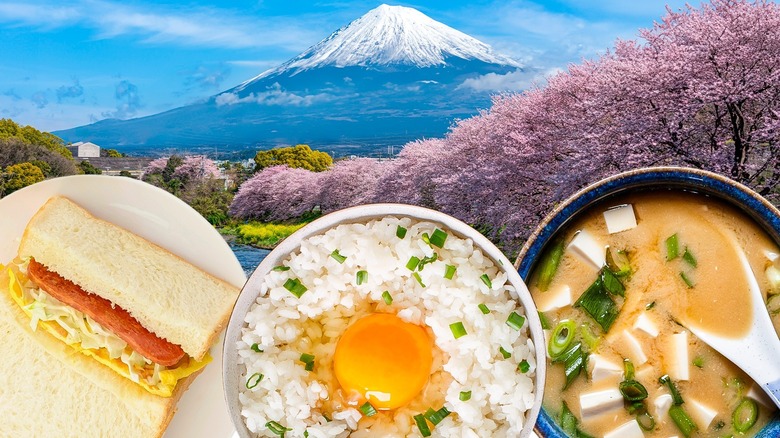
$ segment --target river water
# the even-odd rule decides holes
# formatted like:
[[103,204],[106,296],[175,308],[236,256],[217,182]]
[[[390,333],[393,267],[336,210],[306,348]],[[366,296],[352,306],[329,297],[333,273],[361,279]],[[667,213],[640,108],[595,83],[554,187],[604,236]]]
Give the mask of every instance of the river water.
[[271,251],[264,249],[256,248],[251,246],[233,243],[229,243],[230,248],[232,249],[248,278],[254,270],[266,256]]

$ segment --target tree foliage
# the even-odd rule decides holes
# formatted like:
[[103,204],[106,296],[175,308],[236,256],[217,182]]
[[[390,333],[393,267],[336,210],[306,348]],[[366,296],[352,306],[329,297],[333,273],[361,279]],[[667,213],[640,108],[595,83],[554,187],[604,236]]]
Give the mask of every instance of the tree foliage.
[[27,143],[19,137],[0,139],[0,167],[4,167],[25,162],[30,162],[36,165],[42,169],[45,177],[53,177],[71,175],[77,173],[77,170],[73,160],[63,157],[62,155],[52,151],[41,145]]
[[125,154],[120,152],[115,149],[101,149],[101,156],[109,157],[114,158],[119,158],[124,157],[127,155]]
[[29,162],[25,162],[12,165],[5,168],[3,177],[4,182],[2,191],[5,196],[15,191],[44,180],[44,175],[40,168]]
[[10,119],[0,119],[0,140],[4,139],[15,138],[20,140],[28,144],[42,146],[49,150],[57,153],[66,158],[72,158],[72,154],[66,148],[62,139],[50,133],[40,131],[30,126],[22,126]]
[[84,160],[79,163],[78,167],[81,172],[86,175],[95,175],[102,174],[102,170],[98,168],[93,165],[88,161]]
[[327,171],[333,163],[333,158],[325,152],[313,150],[307,145],[296,145],[296,146],[276,148],[269,150],[257,152],[254,160],[256,164],[255,169],[256,172],[266,168],[280,165],[284,165],[290,168],[299,168],[315,172]]

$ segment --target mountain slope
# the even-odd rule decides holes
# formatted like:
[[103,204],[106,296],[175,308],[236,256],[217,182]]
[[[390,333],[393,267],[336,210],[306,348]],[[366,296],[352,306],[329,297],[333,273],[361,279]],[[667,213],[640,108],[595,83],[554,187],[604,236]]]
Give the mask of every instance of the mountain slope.
[[397,6],[380,5],[294,58],[206,101],[146,117],[129,120],[108,120],[56,133],[68,141],[89,140],[107,147],[149,150],[160,146],[193,149],[199,146],[268,147],[280,144],[307,143],[328,149],[337,154],[368,153],[373,149],[382,149],[387,145],[399,145],[416,138],[443,135],[454,119],[466,117],[489,105],[489,94],[461,86],[466,80],[491,73],[506,74],[522,68],[517,62],[494,51],[488,45],[432,19],[414,9]]

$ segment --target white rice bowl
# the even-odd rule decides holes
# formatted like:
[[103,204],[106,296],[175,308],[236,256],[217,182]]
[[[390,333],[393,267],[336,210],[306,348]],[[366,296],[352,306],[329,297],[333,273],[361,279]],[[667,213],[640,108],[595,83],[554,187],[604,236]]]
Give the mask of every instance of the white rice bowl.
[[[527,320],[519,331],[506,323],[511,312],[526,316],[503,267],[498,266],[468,239],[463,239],[444,228],[448,235],[442,249],[423,242],[423,233],[431,235],[438,225],[409,218],[386,217],[362,223],[342,224],[307,239],[280,264],[288,270],[270,270],[261,280],[258,297],[247,313],[236,345],[241,384],[260,373],[264,378],[255,386],[240,384],[238,398],[242,418],[248,430],[256,436],[280,436],[267,428],[268,422],[276,422],[288,429],[285,436],[332,437],[416,437],[421,435],[412,416],[444,406],[452,413],[431,429],[432,436],[459,437],[518,436],[535,402],[536,351],[530,338]],[[364,417],[356,407],[335,402],[339,386],[333,371],[333,356],[339,337],[350,324],[371,313],[393,313],[405,321],[423,326],[434,341],[433,364],[428,384],[416,399],[403,407]],[[411,257],[431,257],[435,251],[439,258],[419,271],[420,283],[406,266]],[[297,279],[308,289],[299,299],[283,286],[288,279]],[[302,351],[315,355],[315,369],[306,372],[300,359]],[[455,340],[449,324],[461,321],[468,334]],[[457,270],[452,280],[444,277],[445,265],[455,265]],[[368,272],[367,282],[356,285],[356,273],[362,269]],[[330,255],[335,249],[347,259],[341,264]],[[389,291],[394,301],[389,306],[383,299],[382,292]],[[405,238],[395,236],[399,225],[408,229]],[[530,366],[525,374],[517,369],[521,360]],[[471,398],[462,402],[461,391],[471,391]],[[485,304],[491,313],[483,314],[478,305]],[[479,277],[487,274],[491,288]],[[499,348],[512,353],[506,360]]]

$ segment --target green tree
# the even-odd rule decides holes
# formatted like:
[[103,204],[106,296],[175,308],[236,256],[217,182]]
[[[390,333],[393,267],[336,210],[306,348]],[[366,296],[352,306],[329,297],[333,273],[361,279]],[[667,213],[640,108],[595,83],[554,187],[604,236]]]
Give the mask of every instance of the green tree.
[[233,194],[225,189],[223,180],[209,178],[205,180],[188,184],[187,189],[182,191],[180,197],[214,226],[221,226],[228,222],[229,217],[228,210],[233,198]]
[[102,170],[101,170],[97,168],[88,161],[81,161],[78,166],[82,173],[85,174],[102,174]]
[[46,161],[40,160],[31,160],[30,163],[37,167],[41,169],[42,172],[46,178],[53,176],[52,170],[52,166],[48,163]]
[[4,194],[6,195],[25,187],[44,180],[45,178],[43,173],[40,168],[28,162],[8,166],[5,170],[4,181]]
[[127,177],[136,179],[135,178],[129,171],[125,170],[122,170],[119,172],[119,176]]
[[28,144],[38,145],[42,146],[67,158],[72,158],[72,155],[65,146],[62,139],[50,133],[40,131],[30,126],[22,126],[9,119],[0,119],[0,139],[17,138]]
[[101,155],[104,156],[114,158],[119,158],[124,157],[127,155],[120,152],[115,149],[101,149]]
[[313,150],[307,145],[302,144],[296,146],[276,148],[269,150],[257,152],[254,159],[255,163],[255,172],[259,171],[265,168],[278,165],[286,165],[291,168],[301,168],[316,172],[324,171],[330,168],[333,163],[332,157],[325,152]]
[[77,173],[77,169],[73,158],[66,158],[60,154],[52,151],[41,145],[29,143],[18,137],[10,137],[8,138],[0,138],[0,168],[6,167],[12,165],[26,162],[30,162],[41,168],[46,178],[51,177],[70,175]]

